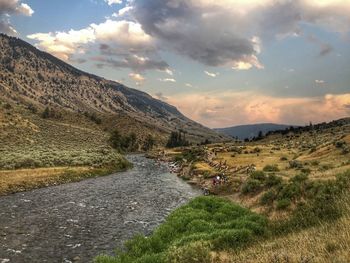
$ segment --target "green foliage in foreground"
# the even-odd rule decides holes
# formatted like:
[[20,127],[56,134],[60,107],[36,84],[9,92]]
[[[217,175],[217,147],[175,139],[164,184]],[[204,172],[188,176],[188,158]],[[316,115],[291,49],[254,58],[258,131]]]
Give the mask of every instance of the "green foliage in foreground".
[[136,236],[125,244],[126,251],[119,253],[117,257],[99,256],[94,261],[98,263],[128,263],[133,262],[142,263],[151,262],[149,263],[176,262],[210,262],[210,250],[219,250],[236,248],[240,248],[260,237],[266,235],[267,231],[267,219],[235,204],[227,200],[216,197],[197,197],[188,204],[174,211],[167,219],[150,237]]

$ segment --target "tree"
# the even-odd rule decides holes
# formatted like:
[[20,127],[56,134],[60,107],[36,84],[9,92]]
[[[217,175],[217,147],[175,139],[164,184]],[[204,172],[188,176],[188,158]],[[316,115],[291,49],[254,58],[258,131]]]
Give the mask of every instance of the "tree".
[[149,134],[146,138],[146,139],[142,148],[144,151],[148,151],[152,149],[153,148],[155,144],[155,140],[152,135]]
[[125,136],[121,135],[119,131],[117,129],[112,132],[109,140],[113,148],[121,152],[130,152],[138,150],[138,148],[137,137],[135,133],[132,133]]
[[178,132],[176,131],[172,132],[171,132],[170,136],[166,145],[166,147],[171,148],[183,146],[188,146],[189,144],[189,143],[186,139],[186,137],[185,132],[181,131]]

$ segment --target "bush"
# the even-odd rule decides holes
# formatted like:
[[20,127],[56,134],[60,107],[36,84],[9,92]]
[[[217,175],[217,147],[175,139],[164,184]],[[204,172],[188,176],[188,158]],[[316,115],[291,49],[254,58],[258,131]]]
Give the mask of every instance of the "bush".
[[260,203],[263,205],[272,204],[274,201],[276,197],[276,195],[275,191],[271,190],[268,191],[262,195],[260,199]]
[[287,161],[289,159],[287,157],[283,156],[279,159],[282,161]]
[[266,174],[265,176],[264,172],[260,171],[255,171],[250,174],[250,178],[256,180],[261,181],[261,182],[266,180]]
[[276,165],[266,165],[263,169],[264,172],[278,172],[279,170],[278,166]]
[[299,161],[297,160],[293,160],[289,162],[290,168],[295,169],[299,169],[303,168],[303,164]]
[[286,198],[285,199],[277,200],[276,208],[279,210],[284,210],[288,208],[291,204],[291,200]]
[[260,180],[252,179],[248,179],[243,185],[241,190],[242,194],[256,193],[262,189],[262,184]]
[[271,187],[281,185],[283,181],[284,180],[280,177],[273,174],[270,174],[267,178],[265,182],[265,184],[267,187]]

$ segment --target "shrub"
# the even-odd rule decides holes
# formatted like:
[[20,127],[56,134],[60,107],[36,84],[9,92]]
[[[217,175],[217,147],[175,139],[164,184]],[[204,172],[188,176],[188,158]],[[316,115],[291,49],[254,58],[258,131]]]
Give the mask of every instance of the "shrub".
[[266,174],[265,176],[264,172],[260,171],[255,171],[250,174],[250,178],[256,180],[261,181],[265,181],[266,179]]
[[291,204],[291,200],[287,198],[283,198],[285,199],[277,200],[276,208],[279,210],[284,210],[288,208]]
[[281,185],[283,181],[284,180],[280,177],[273,174],[270,174],[267,178],[265,182],[265,184],[267,187],[271,187]]
[[266,165],[263,169],[264,172],[278,172],[279,170],[278,166],[276,165]]
[[275,191],[271,190],[268,191],[262,195],[260,199],[260,203],[263,205],[272,204],[274,201],[276,197],[276,195]]
[[242,194],[256,193],[262,189],[262,184],[260,180],[252,179],[248,179],[243,185],[241,190]]
[[289,159],[285,156],[283,156],[279,159],[282,161],[287,161]]
[[315,161],[311,161],[311,165],[313,166],[317,166],[321,163],[317,160],[313,160]]
[[295,169],[299,169],[303,168],[303,164],[299,161],[297,160],[293,160],[289,162],[290,168]]
[[346,144],[346,142],[344,141],[339,141],[335,142],[336,149],[337,148],[341,148],[345,146]]

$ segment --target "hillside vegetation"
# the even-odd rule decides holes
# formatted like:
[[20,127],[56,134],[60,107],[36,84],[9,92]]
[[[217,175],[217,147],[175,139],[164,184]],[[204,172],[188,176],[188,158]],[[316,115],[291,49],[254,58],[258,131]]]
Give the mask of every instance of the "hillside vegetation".
[[160,227],[149,237],[138,236],[126,243],[124,250],[117,252],[116,257],[104,256],[96,257],[96,263],[144,263],[148,262],[189,263],[195,262],[214,263],[254,263],[297,263],[350,262],[349,250],[350,238],[348,225],[350,212],[349,202],[350,194],[350,119],[344,119],[330,123],[271,133],[257,141],[216,144],[170,149],[158,153],[158,157],[174,161],[178,167],[182,178],[205,189],[214,196],[204,196],[196,199],[172,213]]
[[[0,179],[1,183],[0,194],[6,194],[38,187],[82,179],[88,177],[107,174],[125,169],[131,165],[121,155],[130,151],[148,151],[154,146],[165,145],[170,133],[177,129],[187,130],[187,137],[193,142],[199,142],[209,139],[213,141],[223,140],[224,136],[218,134],[185,117],[175,107],[156,99],[145,93],[125,86],[81,71],[19,39],[0,34]],[[112,134],[120,134],[119,138],[111,140]]]

